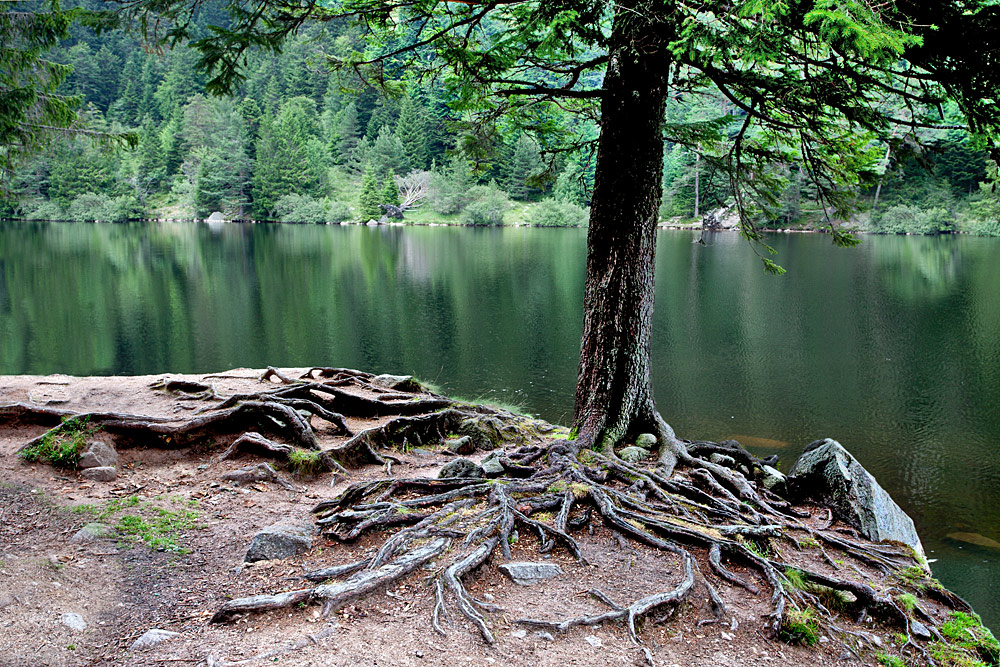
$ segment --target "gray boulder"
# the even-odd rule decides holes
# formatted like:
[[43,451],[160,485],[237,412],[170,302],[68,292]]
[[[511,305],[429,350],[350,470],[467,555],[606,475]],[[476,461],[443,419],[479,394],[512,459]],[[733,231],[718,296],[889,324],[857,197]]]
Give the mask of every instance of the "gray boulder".
[[475,449],[475,444],[471,437],[466,435],[458,438],[445,440],[445,446],[447,450],[460,455],[468,455],[474,453]]
[[498,568],[515,583],[521,585],[531,585],[550,578],[563,574],[562,570],[558,565],[551,563],[519,562],[503,563]]
[[117,472],[115,467],[111,466],[101,466],[83,469],[80,473],[83,478],[90,481],[105,482],[109,482],[114,481],[117,477]]
[[109,526],[105,524],[96,522],[92,522],[85,525],[70,538],[69,542],[73,544],[83,544],[93,542],[105,538],[113,536],[113,532]]
[[501,453],[500,450],[496,450],[481,461],[480,465],[486,477],[494,478],[499,477],[504,475],[505,470],[500,462]]
[[438,478],[482,478],[485,474],[483,469],[471,460],[464,458],[459,458],[446,464],[439,472]]
[[789,491],[794,498],[813,498],[828,505],[838,518],[851,524],[870,540],[877,541],[889,540],[903,543],[913,548],[918,554],[923,555],[923,548],[911,518],[895,503],[889,495],[852,455],[838,441],[827,439],[812,442],[792,467],[787,478]]
[[656,435],[649,433],[643,433],[638,436],[635,443],[635,446],[650,450],[656,446],[657,442]]
[[636,463],[648,457],[650,453],[648,449],[636,446],[628,446],[619,451],[619,457],[624,461],[630,463]]
[[418,382],[410,375],[399,375],[383,374],[375,377],[371,380],[372,384],[379,387],[396,391],[407,392],[420,392],[422,389]]
[[78,462],[78,467],[82,469],[100,467],[113,467],[117,465],[118,461],[118,454],[114,448],[103,442],[99,441],[95,441],[90,443],[86,450]]
[[311,523],[297,522],[280,522],[265,528],[255,535],[245,557],[245,562],[282,559],[291,557],[308,551],[312,546],[313,527]]
[[787,479],[785,475],[771,466],[767,465],[762,465],[759,480],[763,487],[780,495],[784,494],[786,490]]

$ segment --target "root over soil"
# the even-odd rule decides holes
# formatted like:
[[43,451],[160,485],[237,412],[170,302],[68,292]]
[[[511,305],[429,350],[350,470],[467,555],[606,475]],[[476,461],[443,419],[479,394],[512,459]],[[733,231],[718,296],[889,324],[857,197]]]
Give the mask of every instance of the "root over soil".
[[[662,615],[698,595],[713,615],[700,623],[731,622],[723,591],[732,586],[767,599],[769,612],[761,619],[761,630],[772,636],[792,637],[804,614],[855,657],[868,648],[864,634],[845,629],[845,621],[871,616],[896,627],[906,638],[905,650],[933,662],[913,633],[913,619],[898,597],[928,584],[925,568],[905,546],[865,543],[759,486],[754,479],[762,461],[732,443],[685,442],[668,477],[662,467],[628,463],[612,451],[587,450],[546,424],[500,410],[456,402],[404,382],[398,387],[381,386],[370,374],[345,369],[315,368],[294,379],[271,367],[261,378],[268,388],[257,392],[222,397],[210,383],[162,382],[155,389],[204,406],[185,419],[96,412],[76,412],[22,403],[0,406],[0,419],[52,425],[22,449],[60,435],[81,419],[113,436],[118,446],[174,448],[226,444],[220,459],[246,453],[269,458],[315,474],[332,471],[347,476],[349,468],[369,463],[385,465],[386,477],[352,483],[336,498],[313,507],[316,525],[328,539],[347,544],[374,536],[376,546],[360,560],[307,572],[291,590],[226,601],[210,620],[223,623],[242,615],[314,603],[327,615],[421,569],[436,598],[428,620],[433,630],[445,636],[455,613],[472,625],[485,643],[494,643],[494,619],[504,609],[470,594],[465,582],[487,560],[512,558],[510,545],[521,535],[535,535],[541,554],[561,548],[582,564],[586,560],[578,540],[598,522],[620,539],[673,554],[682,564],[673,584],[617,603],[614,591],[589,591],[607,611],[555,619],[516,618],[513,623],[561,634],[577,627],[621,622],[634,642],[641,643],[641,621]],[[437,445],[450,435],[469,435],[480,449],[504,447],[499,476],[437,479],[392,476],[393,452]],[[807,547],[815,549],[835,575],[803,565],[791,556]],[[867,582],[862,567],[899,579],[895,588],[878,590]],[[245,468],[248,479],[259,474],[295,489],[268,465]],[[969,609],[958,597],[932,587],[939,601],[954,609]],[[728,467],[708,460],[713,453],[725,453],[736,466]]]

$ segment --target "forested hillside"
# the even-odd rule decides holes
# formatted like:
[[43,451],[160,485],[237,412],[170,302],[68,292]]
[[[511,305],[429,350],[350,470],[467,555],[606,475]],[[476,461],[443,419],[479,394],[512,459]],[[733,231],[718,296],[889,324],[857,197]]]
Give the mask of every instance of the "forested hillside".
[[[203,218],[218,210],[228,218],[326,223],[379,219],[382,204],[402,205],[406,221],[492,225],[518,223],[555,226],[585,224],[594,161],[588,144],[598,136],[593,113],[544,112],[525,127],[500,117],[483,124],[464,111],[463,91],[445,80],[391,81],[386,91],[329,71],[328,59],[365,49],[356,27],[330,23],[311,27],[291,40],[280,53],[252,52],[235,97],[207,96],[194,52],[181,46],[161,52],[147,47],[133,35],[118,30],[98,35],[82,26],[49,57],[73,68],[61,90],[80,97],[83,119],[90,128],[135,132],[137,148],[109,150],[84,136],[68,137],[20,166],[0,203],[0,217],[120,221],[137,218]],[[883,233],[968,231],[983,234],[999,234],[1000,197],[995,192],[996,168],[961,130],[921,130],[920,142],[902,138],[893,145],[873,144],[870,177],[858,186],[859,214],[845,225]],[[732,205],[730,185],[719,166],[727,155],[727,138],[737,131],[742,112],[721,96],[678,95],[668,106],[668,123],[700,121],[719,127],[719,141],[696,152],[677,142],[665,154],[663,221],[693,222],[710,210]],[[773,167],[781,187],[772,210],[761,212],[760,225],[781,227],[822,225],[826,219],[803,172],[795,163]],[[207,5],[196,18],[197,25],[224,24],[225,17]],[[942,109],[943,121],[952,122],[958,111]],[[907,110],[886,110],[900,117]]]

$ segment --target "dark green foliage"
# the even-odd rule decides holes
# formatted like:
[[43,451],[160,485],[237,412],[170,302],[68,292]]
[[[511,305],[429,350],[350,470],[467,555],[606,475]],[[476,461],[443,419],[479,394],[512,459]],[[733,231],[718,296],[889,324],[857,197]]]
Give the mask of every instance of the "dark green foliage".
[[514,199],[523,201],[527,200],[537,193],[539,189],[532,185],[533,180],[542,170],[542,164],[538,144],[528,134],[521,134],[514,145],[509,158],[508,165],[504,172],[503,187]]
[[802,610],[790,609],[785,613],[779,633],[779,638],[788,643],[799,643],[809,646],[817,644],[819,640],[819,627],[813,610],[807,608]]

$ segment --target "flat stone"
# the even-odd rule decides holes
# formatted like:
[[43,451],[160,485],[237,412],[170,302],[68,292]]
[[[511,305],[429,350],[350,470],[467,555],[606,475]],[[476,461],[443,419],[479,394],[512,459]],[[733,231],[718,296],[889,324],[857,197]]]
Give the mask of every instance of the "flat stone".
[[423,390],[420,385],[411,375],[399,375],[383,374],[375,377],[370,381],[373,385],[387,389],[404,392],[419,392]]
[[583,638],[587,643],[596,648],[602,647],[602,640],[598,637],[594,635],[590,635]]
[[562,570],[558,565],[550,563],[520,562],[503,563],[498,568],[515,583],[521,585],[531,585],[557,576],[563,574]]
[[81,544],[93,542],[103,538],[111,537],[114,533],[108,525],[96,522],[92,522],[85,525],[70,538],[69,542],[73,544]]
[[492,478],[503,476],[505,470],[500,462],[501,452],[500,454],[499,450],[492,453],[482,460],[480,464],[485,476]]
[[913,635],[918,638],[928,640],[932,638],[932,634],[928,628],[917,620],[910,620],[910,629]]
[[81,615],[77,613],[63,613],[61,616],[61,622],[74,631],[82,631],[87,628],[87,624]]
[[511,632],[510,635],[515,638],[522,639],[527,636],[527,631],[523,629],[519,629]]
[[452,461],[445,465],[440,471],[438,475],[439,479],[450,478],[482,478],[485,474],[483,469],[471,460],[464,458],[460,458]]
[[307,551],[312,548],[313,524],[301,522],[279,522],[265,528],[255,535],[245,557],[245,562],[282,559],[291,557]]
[[134,650],[148,648],[157,645],[170,638],[178,636],[180,633],[157,628],[153,628],[148,630],[133,643],[129,650]]
[[657,442],[656,435],[649,433],[642,433],[636,439],[635,446],[650,450],[651,450],[656,446]]
[[766,488],[780,495],[784,493],[786,489],[787,479],[785,475],[771,466],[767,465],[761,465],[761,472],[760,483]]
[[635,463],[640,461],[649,456],[650,452],[648,449],[637,446],[629,446],[622,449],[618,452],[619,457],[624,461],[630,463]]
[[78,467],[81,469],[100,467],[113,467],[117,465],[118,461],[118,454],[115,449],[106,443],[99,441],[95,441],[90,443],[78,463]]
[[788,489],[795,499],[812,498],[828,505],[838,518],[851,524],[870,540],[877,541],[889,540],[903,543],[911,547],[922,557],[924,551],[912,520],[892,499],[869,472],[836,440],[825,439],[812,442],[792,467],[787,478]]
[[475,444],[470,436],[462,436],[462,437],[446,440],[444,444],[447,450],[460,455],[468,455],[475,452]]
[[90,481],[105,482],[109,482],[114,481],[117,477],[117,472],[115,467],[111,466],[101,466],[99,467],[94,467],[81,470],[80,475],[85,479]]
[[537,631],[533,633],[533,636],[546,641],[554,641],[554,637],[551,633],[544,631]]
[[709,461],[718,465],[730,468],[736,468],[736,461],[733,457],[717,452],[711,454],[709,457]]

